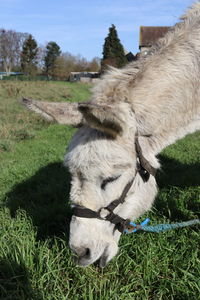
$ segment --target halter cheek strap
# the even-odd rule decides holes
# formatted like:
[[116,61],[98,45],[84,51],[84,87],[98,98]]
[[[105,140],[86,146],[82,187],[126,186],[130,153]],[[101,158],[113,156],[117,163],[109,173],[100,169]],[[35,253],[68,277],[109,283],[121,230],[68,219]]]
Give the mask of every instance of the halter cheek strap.
[[137,165],[138,171],[142,178],[144,182],[147,182],[149,180],[150,174],[155,177],[156,173],[156,169],[151,165],[147,159],[143,156],[141,147],[138,140],[138,136],[136,136],[135,139],[135,146],[138,163]]
[[126,196],[132,185],[134,180],[134,177],[125,187],[122,193],[119,198],[113,201],[106,207],[102,208],[98,211],[94,211],[90,209],[77,205],[73,208],[73,215],[78,216],[76,217],[91,218],[96,218],[102,220],[108,221],[115,225],[115,226],[114,230],[118,230],[122,233],[126,227],[130,221],[130,220],[123,219],[123,218],[113,212],[116,207],[120,204],[124,203],[125,201]]
[[[87,218],[96,218],[102,220],[108,221],[113,224],[115,225],[114,230],[119,230],[122,234],[127,227],[130,222],[131,221],[128,219],[124,219],[118,215],[113,212],[116,207],[120,204],[124,203],[127,195],[134,181],[135,177],[134,177],[124,188],[120,197],[111,202],[107,207],[102,208],[98,211],[94,211],[88,208],[77,205],[76,204],[73,208],[73,215],[78,217]],[[136,173],[138,172],[145,183],[149,180],[150,176],[150,175],[155,176],[156,172],[156,169],[152,166],[151,165],[142,154],[142,150],[140,146],[138,141],[138,137],[136,137],[135,144],[136,153],[137,157],[137,166]]]

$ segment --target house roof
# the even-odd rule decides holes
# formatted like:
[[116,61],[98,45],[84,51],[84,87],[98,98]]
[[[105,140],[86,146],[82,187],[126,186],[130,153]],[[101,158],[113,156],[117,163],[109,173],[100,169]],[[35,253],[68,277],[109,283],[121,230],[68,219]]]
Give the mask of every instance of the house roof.
[[140,35],[139,48],[144,47],[149,47],[153,45],[157,40],[165,35],[170,28],[171,27],[163,26],[140,26]]

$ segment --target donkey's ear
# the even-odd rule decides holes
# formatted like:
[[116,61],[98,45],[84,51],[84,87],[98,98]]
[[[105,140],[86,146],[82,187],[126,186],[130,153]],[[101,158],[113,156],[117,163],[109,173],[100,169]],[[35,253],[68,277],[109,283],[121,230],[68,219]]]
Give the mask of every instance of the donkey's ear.
[[120,110],[113,106],[105,104],[97,104],[89,102],[85,103],[79,103],[78,108],[78,110],[82,113],[84,118],[90,127],[94,128],[107,134],[113,137],[114,138],[118,135],[122,134],[123,130],[124,124],[123,120],[120,117]]
[[54,121],[58,123],[63,124],[70,125],[76,127],[80,127],[82,124],[82,116],[80,112],[78,110],[78,104],[76,103],[62,102],[46,102],[28,99],[24,98],[23,100],[22,98],[22,104],[27,108],[42,116],[45,119],[49,121]]

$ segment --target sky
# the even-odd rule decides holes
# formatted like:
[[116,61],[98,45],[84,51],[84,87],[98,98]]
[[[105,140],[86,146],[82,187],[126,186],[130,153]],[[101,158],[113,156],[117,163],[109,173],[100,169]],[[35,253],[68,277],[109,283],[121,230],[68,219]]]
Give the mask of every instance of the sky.
[[12,29],[19,32],[26,32],[33,35],[39,45],[45,45],[50,41],[55,41],[60,47],[63,52],[69,52],[74,55],[80,55],[90,60],[94,57],[102,57],[103,46],[105,37],[107,36],[109,27],[113,24],[115,25],[121,42],[126,50],[134,53],[138,53],[139,35],[139,28],[141,25],[146,26],[171,26],[175,24],[180,16],[184,13],[187,7],[191,6],[194,0],[81,0],[36,0],[32,1],[26,0],[0,0],[0,28],[8,29]]

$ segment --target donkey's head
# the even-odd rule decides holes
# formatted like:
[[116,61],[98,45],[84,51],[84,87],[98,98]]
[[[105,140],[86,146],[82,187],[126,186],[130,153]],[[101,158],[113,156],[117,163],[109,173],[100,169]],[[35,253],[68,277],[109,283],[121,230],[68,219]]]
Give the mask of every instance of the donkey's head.
[[156,192],[156,187],[154,178],[145,174],[144,169],[138,171],[138,150],[135,144],[135,139],[137,135],[135,115],[128,103],[115,104],[115,106],[109,105],[90,103],[84,103],[79,105],[79,111],[81,112],[86,123],[74,136],[69,146],[68,153],[65,158],[65,162],[68,166],[72,176],[72,182],[70,198],[74,212],[70,226],[70,246],[77,256],[79,265],[86,266],[100,259],[100,266],[104,266],[118,252],[118,242],[127,219],[134,217],[135,218],[145,212],[150,207]]

